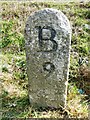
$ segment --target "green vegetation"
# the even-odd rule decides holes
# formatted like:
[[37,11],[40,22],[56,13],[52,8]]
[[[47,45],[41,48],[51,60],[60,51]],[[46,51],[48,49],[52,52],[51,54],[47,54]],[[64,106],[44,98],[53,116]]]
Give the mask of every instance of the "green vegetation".
[[[2,113],[3,120],[7,118],[30,118],[28,117],[37,118],[60,118],[65,117],[66,114],[69,117],[76,117],[87,118],[88,114],[88,109],[87,109],[89,101],[90,93],[90,40],[90,29],[84,26],[86,25],[90,25],[90,2],[88,3],[80,3],[82,4],[76,3],[61,4],[59,3],[42,3],[44,2],[39,3],[33,2],[35,3],[25,2],[27,3],[21,2],[8,2],[10,3],[4,2],[0,2],[0,5],[2,13],[2,20],[0,20],[1,28],[0,32],[2,33],[1,35],[2,39],[0,42],[0,51],[2,48],[2,54],[0,54],[0,56],[2,59],[2,72],[1,76],[2,88],[0,88],[2,95],[0,101],[2,101],[2,106],[0,109]],[[68,90],[67,105],[66,109],[62,111],[58,110],[49,110],[51,109],[46,110],[40,109],[38,108],[34,109],[30,107],[28,97],[28,82],[26,72],[26,65],[25,48],[24,29],[26,21],[29,15],[33,12],[41,9],[46,7],[53,8],[60,10],[67,16],[70,21],[72,28],[72,39],[71,46],[72,44],[71,53],[69,81]]]

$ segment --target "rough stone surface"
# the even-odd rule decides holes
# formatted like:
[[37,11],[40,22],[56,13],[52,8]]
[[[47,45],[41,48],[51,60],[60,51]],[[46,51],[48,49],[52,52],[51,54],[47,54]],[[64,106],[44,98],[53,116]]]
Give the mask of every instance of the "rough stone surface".
[[47,8],[42,10],[41,10],[34,13],[28,18],[25,29],[26,49],[27,67],[27,71],[29,82],[29,97],[31,105],[35,107],[52,107],[59,108],[60,106],[65,107],[66,102],[67,90],[68,77],[69,69],[69,59],[70,55],[69,50],[70,52],[71,31],[70,24],[66,16],[60,11],[53,9]]

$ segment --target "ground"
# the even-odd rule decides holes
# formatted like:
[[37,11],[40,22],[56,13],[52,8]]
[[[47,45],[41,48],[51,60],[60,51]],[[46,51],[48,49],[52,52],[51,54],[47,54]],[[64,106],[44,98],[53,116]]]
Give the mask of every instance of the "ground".
[[[12,118],[10,117],[17,118],[61,118],[65,117],[76,118],[84,118],[84,119],[88,117],[88,105],[90,101],[90,46],[90,30],[88,26],[90,25],[90,2],[86,3],[63,3],[39,2],[40,3],[34,2],[19,3],[17,2],[0,2],[2,20],[0,20],[2,35],[1,33],[2,40],[0,43],[0,49],[2,49],[2,53],[0,55],[1,60],[2,64],[0,67],[2,72],[0,74],[1,81],[2,87],[0,88],[1,92],[1,98],[0,100],[2,104],[1,105],[0,110],[2,114],[2,120],[6,120],[6,118]],[[28,97],[28,80],[26,72],[26,62],[25,49],[24,30],[25,24],[28,17],[32,12],[39,10],[46,7],[53,8],[60,10],[67,16],[70,21],[72,28],[71,58],[70,59],[70,68],[69,79],[68,88],[67,105],[66,109],[59,110],[51,109],[43,109],[45,110],[38,108],[34,109],[30,107],[30,105]]]

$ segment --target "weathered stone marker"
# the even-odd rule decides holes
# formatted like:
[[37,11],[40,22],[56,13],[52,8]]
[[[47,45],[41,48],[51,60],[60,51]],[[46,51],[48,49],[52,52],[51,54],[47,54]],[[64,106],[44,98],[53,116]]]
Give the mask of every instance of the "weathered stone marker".
[[67,91],[67,87],[69,68],[69,56],[71,36],[71,30],[69,22],[66,16],[60,11],[53,9],[46,8],[48,9],[41,10],[34,13],[30,16],[26,24],[25,31],[26,47],[27,67],[27,72],[29,80],[29,98],[32,106],[47,107],[52,107],[59,108],[60,106],[65,107],[66,101]]

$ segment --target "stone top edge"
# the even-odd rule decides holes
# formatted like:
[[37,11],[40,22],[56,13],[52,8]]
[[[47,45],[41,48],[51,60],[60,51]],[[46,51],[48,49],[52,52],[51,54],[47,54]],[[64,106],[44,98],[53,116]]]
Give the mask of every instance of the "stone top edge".
[[34,15],[40,14],[44,12],[46,12],[48,14],[52,12],[52,13],[56,14],[57,13],[63,15],[65,18],[66,19],[69,21],[67,17],[68,16],[64,16],[66,15],[60,10],[52,8],[45,8],[41,9],[31,13],[29,17],[36,16]]
[[[70,32],[71,33],[72,33],[71,26],[71,25],[67,16],[60,10],[52,8],[44,8],[42,9],[31,13],[29,17],[27,19],[27,23],[33,16],[34,18],[36,14],[37,17],[39,13],[39,15],[44,13],[49,14],[53,14],[57,16],[59,17],[61,15],[62,17],[63,15],[68,24],[68,29]],[[57,14],[58,14],[59,15],[57,15]],[[61,17],[60,18],[61,20]]]

